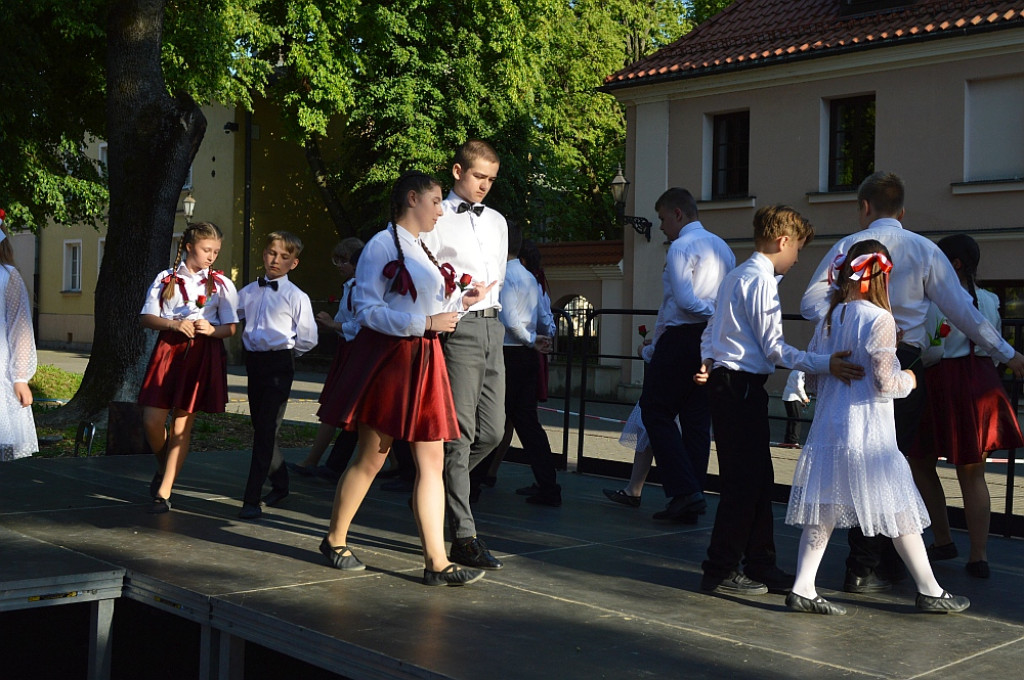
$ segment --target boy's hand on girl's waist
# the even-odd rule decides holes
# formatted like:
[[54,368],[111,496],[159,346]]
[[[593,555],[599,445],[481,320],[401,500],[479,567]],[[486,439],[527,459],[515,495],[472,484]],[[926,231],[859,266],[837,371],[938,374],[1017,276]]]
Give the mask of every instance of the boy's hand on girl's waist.
[[829,364],[829,372],[835,377],[848,385],[854,380],[858,380],[863,378],[865,374],[863,366],[846,361],[844,357],[850,356],[852,352],[848,350],[834,353],[831,356]]

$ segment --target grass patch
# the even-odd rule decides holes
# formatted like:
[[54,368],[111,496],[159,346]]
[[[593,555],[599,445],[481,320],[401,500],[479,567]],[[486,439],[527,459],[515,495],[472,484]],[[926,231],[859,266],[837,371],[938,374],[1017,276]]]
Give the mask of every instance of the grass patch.
[[[198,413],[194,422],[190,450],[194,452],[211,451],[242,450],[251,449],[252,429],[249,416],[231,413],[215,414]],[[35,375],[29,384],[35,400],[70,400],[78,390],[82,380],[82,374],[69,372],[51,365],[39,365]],[[37,427],[37,433],[40,439],[40,457],[73,457],[78,428],[76,425],[64,428]],[[298,448],[310,446],[317,433],[318,425],[309,423],[283,423],[279,435],[279,445],[283,448]],[[92,448],[92,455],[104,455],[107,441],[107,429],[97,429]],[[35,413],[52,407],[37,403],[32,406]],[[81,448],[79,455],[85,455],[85,449]]]
[[29,386],[33,393],[34,400],[59,400],[66,401],[71,399],[80,387],[83,378],[82,374],[70,372],[48,364],[38,365],[35,375],[29,382]]

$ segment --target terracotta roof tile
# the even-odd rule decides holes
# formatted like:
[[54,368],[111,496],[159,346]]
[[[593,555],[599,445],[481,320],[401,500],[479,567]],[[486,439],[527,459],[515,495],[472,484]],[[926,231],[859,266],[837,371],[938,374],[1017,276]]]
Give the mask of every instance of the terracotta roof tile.
[[542,261],[545,268],[566,266],[615,265],[622,261],[624,255],[623,244],[621,240],[607,240],[603,241],[591,241],[548,243],[541,243],[537,244],[542,256]]
[[737,0],[724,11],[708,20],[674,43],[606,78],[605,89],[616,89],[662,80],[701,76],[723,69],[748,68],[788,60],[830,55],[845,49],[880,47],[916,40],[959,36],[969,31],[1024,27],[1024,0],[1003,1],[929,0],[908,1],[905,7],[846,17],[840,16],[840,0]]

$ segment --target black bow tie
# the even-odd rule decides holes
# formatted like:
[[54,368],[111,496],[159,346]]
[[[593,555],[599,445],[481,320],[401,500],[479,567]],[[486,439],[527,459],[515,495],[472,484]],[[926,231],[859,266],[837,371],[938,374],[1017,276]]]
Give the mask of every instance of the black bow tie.
[[278,281],[274,280],[268,280],[264,277],[259,277],[257,280],[258,284],[261,288],[268,286],[274,291],[278,290],[279,285]]
[[476,216],[480,216],[485,208],[483,204],[472,205],[467,202],[461,202],[457,209],[457,214],[461,214],[468,211],[472,211]]

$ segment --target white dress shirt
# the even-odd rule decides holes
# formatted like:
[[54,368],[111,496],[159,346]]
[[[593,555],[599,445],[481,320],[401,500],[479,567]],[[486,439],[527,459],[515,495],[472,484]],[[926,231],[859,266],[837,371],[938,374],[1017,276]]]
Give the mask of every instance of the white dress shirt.
[[533,347],[537,339],[541,300],[541,289],[536,279],[521,263],[517,258],[508,261],[505,277],[505,282],[500,294],[501,311],[498,316],[505,327],[504,346],[520,346]]
[[771,374],[779,366],[817,374],[829,372],[829,355],[808,353],[786,344],[783,337],[781,305],[778,294],[778,287],[771,259],[756,251],[749,259],[726,275],[719,291],[715,312],[702,336],[702,359],[709,359],[730,369],[755,374]]
[[[923,353],[922,360],[926,366],[933,365],[941,359],[948,359],[964,357],[970,354],[970,339],[958,328],[947,320],[934,303],[930,307],[925,323],[925,327],[929,343],[934,342],[933,338],[939,337],[938,345],[929,344]],[[996,328],[1001,328],[998,296],[991,292],[977,287],[978,307],[984,317]],[[938,336],[937,332],[943,322],[947,322],[951,328],[945,339]],[[988,356],[981,347],[975,347],[975,356]]]
[[793,401],[808,402],[809,398],[805,390],[805,374],[801,371],[793,370],[790,373],[783,391],[782,396],[782,401]]
[[898,219],[884,218],[872,222],[868,227],[837,242],[818,266],[802,299],[801,312],[806,319],[818,320],[824,316],[829,304],[828,270],[838,253],[846,253],[852,244],[867,239],[877,239],[889,249],[893,265],[889,278],[890,305],[898,326],[903,332],[902,342],[921,349],[929,346],[925,321],[930,303],[934,302],[953,325],[965,331],[978,347],[1005,363],[1014,357],[1015,351],[974,305],[969,293],[962,287],[950,262],[937,246],[927,238],[903,228]]
[[735,256],[727,244],[719,237],[704,228],[700,222],[696,221],[684,226],[669,248],[663,273],[663,300],[659,308],[657,322],[667,327],[706,322],[715,310],[715,302],[721,282],[727,273],[735,267]]
[[471,211],[457,212],[458,206],[465,201],[452,191],[443,201],[444,216],[439,218],[433,231],[422,234],[421,237],[440,264],[449,263],[454,267],[457,281],[465,272],[473,276],[473,281],[487,285],[493,282],[498,282],[484,298],[472,306],[470,311],[481,310],[500,306],[499,297],[505,276],[508,251],[508,237],[506,220],[500,213],[486,206],[478,217]]
[[[199,295],[206,296],[207,279],[209,275],[208,268],[192,274],[185,263],[181,263],[177,270],[177,280],[172,280],[170,284],[163,283],[172,273],[171,269],[165,270],[158,274],[148,290],[141,313],[172,320],[188,319],[192,320],[205,319],[213,325],[220,325],[239,322],[237,312],[238,294],[232,281],[222,273],[217,272],[212,293],[201,308],[198,305]],[[174,294],[168,301],[163,298],[163,291],[167,285],[173,286]],[[184,299],[181,293],[181,286],[183,284],[188,300]]]
[[318,333],[309,297],[285,275],[271,281],[278,283],[278,289],[274,290],[271,286],[259,286],[258,281],[249,282],[238,294],[238,316],[246,321],[242,337],[244,347],[249,351],[257,352],[287,350],[293,350],[295,356],[300,356],[317,345]]
[[337,333],[347,341],[352,341],[359,330],[361,326],[356,318],[353,296],[355,281],[354,277],[347,280],[343,285],[342,294],[339,304],[338,310],[334,317],[334,321],[341,324],[343,328]]
[[[390,225],[389,227],[373,236],[362,251],[357,269],[353,301],[357,320],[362,326],[384,334],[399,337],[423,336],[426,329],[426,318],[437,313],[462,311],[462,294],[458,288],[450,295],[445,294],[444,277],[423,250],[418,239],[399,224],[397,228],[406,266],[417,294],[414,301],[411,294],[401,294],[391,290],[394,279],[385,277],[383,271],[389,263],[399,258]],[[456,267],[456,281],[461,271]],[[441,265],[445,262],[435,256]]]

